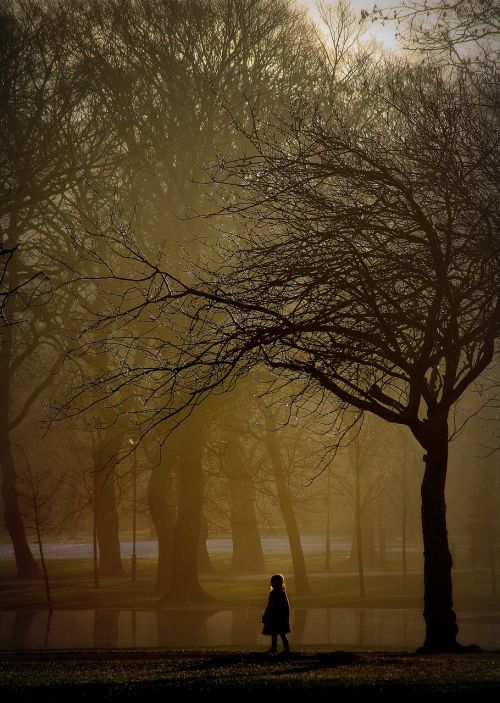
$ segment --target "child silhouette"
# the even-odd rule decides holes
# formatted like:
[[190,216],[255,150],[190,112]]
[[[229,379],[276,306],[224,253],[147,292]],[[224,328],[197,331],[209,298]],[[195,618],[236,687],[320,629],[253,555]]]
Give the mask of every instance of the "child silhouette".
[[262,634],[271,636],[271,648],[268,653],[273,654],[277,654],[277,636],[280,635],[286,655],[290,653],[289,643],[286,634],[291,631],[289,619],[289,602],[287,596],[283,574],[276,574],[271,577],[270,581],[271,589],[269,595],[267,606],[262,617],[263,628]]

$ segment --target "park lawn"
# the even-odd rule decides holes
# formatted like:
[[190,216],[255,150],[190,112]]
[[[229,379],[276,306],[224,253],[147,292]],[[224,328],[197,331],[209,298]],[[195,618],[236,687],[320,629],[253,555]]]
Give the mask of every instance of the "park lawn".
[[[294,607],[378,607],[421,608],[423,596],[423,577],[421,572],[413,571],[408,575],[407,592],[403,592],[402,578],[399,571],[366,572],[366,597],[360,600],[357,573],[347,570],[345,562],[341,560],[333,563],[330,572],[311,569],[309,575],[313,595],[307,597],[296,594],[288,555],[272,555],[266,564],[269,573],[280,570],[286,574],[289,596]],[[169,601],[161,600],[155,590],[156,560],[151,558],[138,560],[138,577],[136,583],[132,583],[129,576],[119,579],[102,579],[99,588],[95,588],[92,573],[92,564],[89,559],[55,558],[47,561],[53,605],[57,609],[100,608],[149,608],[168,607]],[[213,573],[201,575],[201,581],[206,591],[214,600],[195,605],[199,607],[237,608],[261,607],[266,598],[269,574],[253,575],[238,575],[229,571],[226,560],[217,555],[213,560],[214,568]],[[12,564],[3,559],[0,563],[0,609],[46,608],[46,599],[43,581],[15,581]],[[459,571],[454,576],[454,595],[457,608],[464,609],[498,611],[500,606],[498,597],[491,596],[487,574]],[[308,567],[319,567],[313,562]]]
[[168,700],[168,695],[201,696],[208,700],[235,700],[276,699],[282,695],[285,701],[303,699],[325,700],[334,696],[339,700],[379,699],[391,694],[410,696],[448,695],[453,698],[478,694],[491,698],[500,691],[500,653],[437,655],[419,655],[406,652],[390,653],[304,650],[294,653],[291,659],[273,658],[258,652],[233,649],[223,650],[175,651],[150,650],[146,651],[49,652],[7,653],[0,662],[0,694],[3,701],[50,701],[56,703],[69,699],[73,702],[94,700],[119,701],[138,700],[153,701]]

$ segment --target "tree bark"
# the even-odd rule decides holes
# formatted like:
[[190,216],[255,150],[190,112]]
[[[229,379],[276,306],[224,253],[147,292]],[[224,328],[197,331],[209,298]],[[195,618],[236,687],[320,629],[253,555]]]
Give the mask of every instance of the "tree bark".
[[156,576],[156,591],[163,596],[169,592],[172,584],[172,564],[174,548],[174,520],[168,508],[168,498],[171,479],[172,469],[168,461],[163,460],[160,465],[152,469],[148,487],[148,503],[151,517],[156,533],[158,544],[158,558]]
[[232,554],[232,570],[244,573],[263,573],[266,569],[255,509],[255,494],[253,482],[246,470],[246,458],[237,438],[228,439],[228,448],[225,453],[227,468],[230,510],[230,519],[233,545]]
[[174,544],[172,582],[168,598],[180,602],[206,601],[212,599],[200,585],[198,570],[198,555],[203,505],[203,480],[201,456],[204,443],[203,426],[200,417],[187,420],[179,431],[179,502]]
[[459,646],[456,641],[458,630],[452,599],[452,580],[451,576],[452,560],[449,547],[446,520],[445,486],[448,456],[448,431],[447,422],[439,418],[426,424],[424,443],[427,452],[424,457],[425,469],[421,489],[422,506],[421,511],[424,554],[424,617],[426,625],[426,637],[422,650],[428,652],[437,652],[456,651]]
[[98,544],[99,564],[99,577],[104,578],[121,578],[126,575],[122,564],[119,537],[119,524],[118,513],[116,504],[114,467],[98,464],[96,465],[93,472],[96,516],[96,528]]
[[235,477],[229,478],[230,507],[231,512],[230,517],[233,544],[232,559],[232,570],[237,572],[254,573],[264,573],[265,565],[260,536],[258,529],[255,508],[255,495],[254,488],[250,476],[242,474],[239,478]]

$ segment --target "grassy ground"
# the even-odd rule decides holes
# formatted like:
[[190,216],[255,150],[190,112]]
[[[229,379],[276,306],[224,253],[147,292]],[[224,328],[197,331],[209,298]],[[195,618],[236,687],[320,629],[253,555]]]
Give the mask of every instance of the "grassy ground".
[[[156,650],[3,652],[0,659],[0,700],[19,703],[101,701],[163,701],[192,695],[210,700],[269,700],[283,697],[283,701],[334,698],[338,700],[379,699],[391,694],[409,697],[469,697],[476,693],[492,699],[500,691],[500,653],[424,656],[411,653],[330,652],[323,649],[304,648],[290,659],[270,657],[260,652],[237,649],[188,651]],[[225,558],[217,556],[213,559],[214,573],[202,575],[203,587],[217,602],[192,606],[215,608],[261,607],[266,596],[269,574],[276,571],[286,573],[290,598],[294,607],[375,607],[422,608],[423,574],[415,570],[410,573],[405,594],[399,570],[368,573],[366,579],[367,597],[360,601],[357,575],[344,560],[334,561],[331,572],[325,573],[321,555],[307,556],[313,596],[306,598],[296,594],[288,555],[273,555],[266,560],[266,574],[239,577],[230,573]],[[102,581],[98,590],[93,585],[91,562],[86,559],[49,559],[48,565],[55,608],[157,608],[162,607],[154,588],[156,562],[151,559],[138,560],[138,581],[133,585],[129,578]],[[456,610],[479,612],[491,623],[492,613],[500,612],[498,598],[491,597],[488,576],[459,570],[453,577]],[[43,583],[14,580],[13,564],[2,560],[0,564],[0,609],[37,609],[46,607]]]
[[421,655],[406,653],[382,653],[324,652],[316,650],[295,652],[289,660],[250,651],[218,650],[190,651],[46,652],[3,655],[0,665],[0,694],[2,701],[41,702],[115,701],[143,700],[148,703],[194,696],[212,700],[274,700],[282,697],[283,701],[305,699],[325,700],[333,697],[337,700],[381,699],[391,694],[408,697],[463,697],[478,694],[492,700],[500,691],[500,653],[481,654]]
[[[420,571],[410,571],[405,594],[401,573],[395,569],[383,572],[367,572],[366,577],[366,597],[361,601],[359,597],[358,576],[344,560],[334,562],[329,573],[325,573],[320,556],[310,555],[308,565],[313,596],[305,597],[296,594],[289,555],[274,555],[266,560],[267,574],[238,576],[229,572],[226,560],[220,556],[213,558],[214,572],[202,575],[201,580],[206,592],[224,607],[260,607],[267,591],[269,574],[278,571],[286,574],[289,595],[295,607],[355,607],[361,605],[368,607],[421,608],[423,595],[423,577]],[[91,561],[86,559],[48,559],[48,569],[54,608],[157,608],[161,604],[154,587],[156,563],[154,559],[142,559],[138,561],[138,578],[134,585],[129,578],[102,580],[99,589],[94,587]],[[46,602],[43,582],[31,581],[18,582],[14,578],[13,563],[0,559],[0,609],[45,608]],[[464,610],[500,611],[500,598],[491,596],[487,574],[457,571],[454,575],[454,598],[457,608]]]

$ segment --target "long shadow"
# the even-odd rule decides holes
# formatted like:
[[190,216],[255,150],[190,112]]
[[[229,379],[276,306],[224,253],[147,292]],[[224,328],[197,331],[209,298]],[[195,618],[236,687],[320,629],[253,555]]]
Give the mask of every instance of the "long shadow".
[[[282,671],[288,673],[301,672],[348,665],[356,664],[360,657],[352,653],[339,650],[332,652],[314,653],[291,652],[290,655],[281,654],[275,655],[259,652],[247,652],[221,655],[185,668],[192,670],[205,670],[230,667],[240,664],[252,664],[262,666],[268,665],[274,667],[283,665],[283,670],[272,671],[270,675],[281,675]],[[256,670],[256,674],[261,674],[260,670]]]

